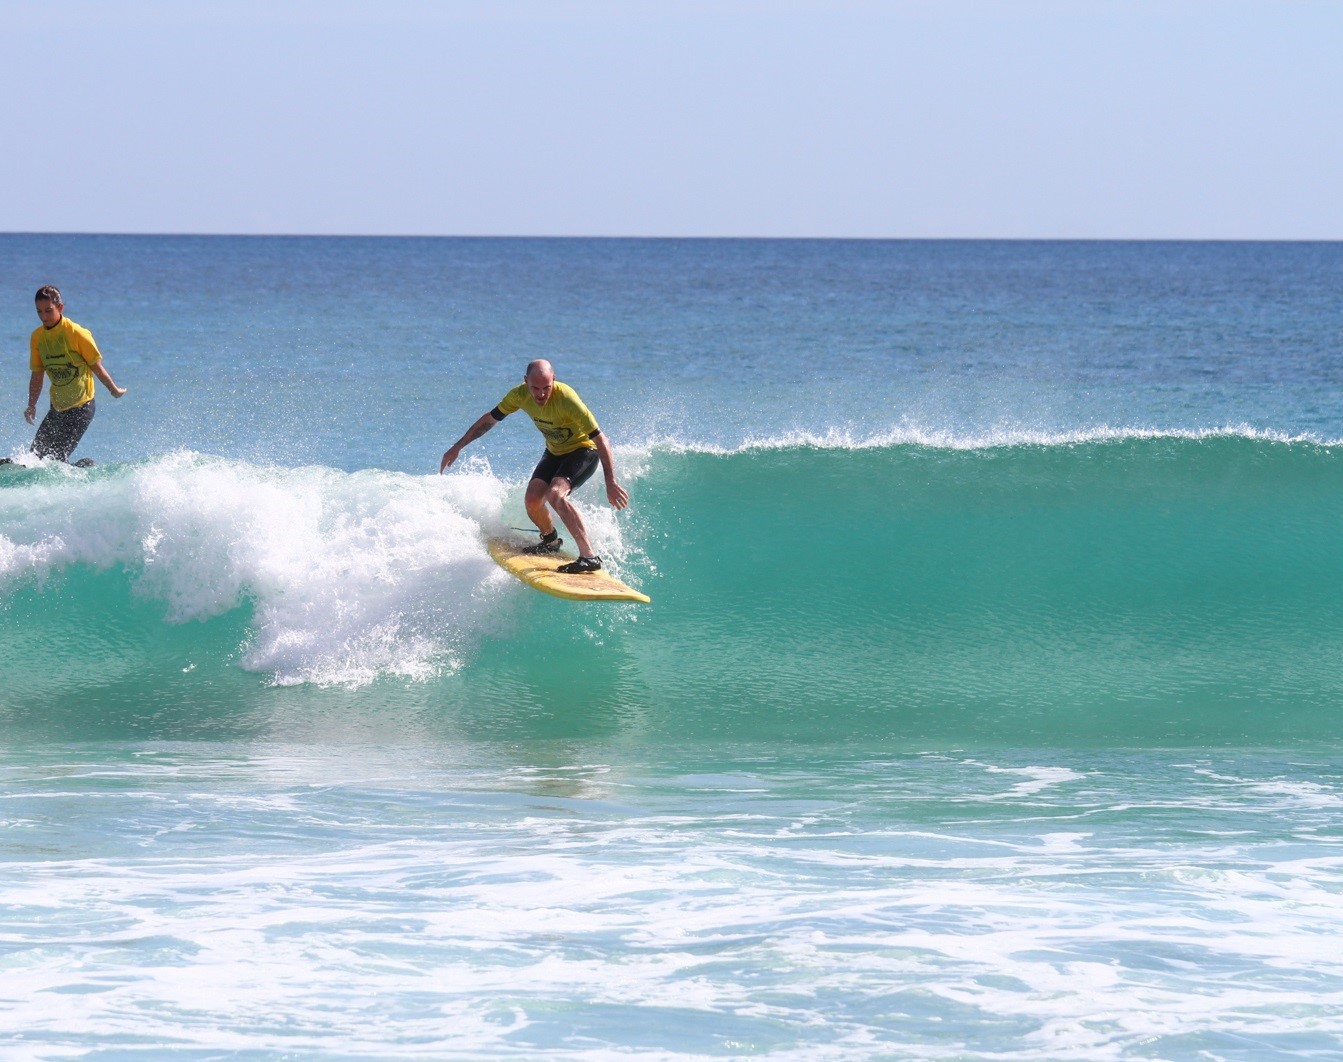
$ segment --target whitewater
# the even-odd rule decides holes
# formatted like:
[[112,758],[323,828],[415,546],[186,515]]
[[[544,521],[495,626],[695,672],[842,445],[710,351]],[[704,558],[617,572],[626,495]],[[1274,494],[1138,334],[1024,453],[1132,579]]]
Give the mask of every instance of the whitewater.
[[[1343,414],[1338,245],[338,239],[0,236],[4,275],[32,278],[3,314],[16,414],[0,441],[0,667],[0,1035],[12,1057],[857,1057],[1057,1059],[1335,1057],[1343,1047],[1343,969],[1329,943],[1342,927]],[[651,605],[584,606],[531,592],[492,564],[485,538],[526,522],[521,493],[542,443],[528,422],[510,417],[439,477],[438,455],[540,355],[583,395],[611,439],[632,507],[616,514],[591,486],[578,494],[599,552]],[[80,451],[91,470],[31,460],[21,417],[31,293],[59,282],[71,318],[92,329],[127,398],[104,401]]]

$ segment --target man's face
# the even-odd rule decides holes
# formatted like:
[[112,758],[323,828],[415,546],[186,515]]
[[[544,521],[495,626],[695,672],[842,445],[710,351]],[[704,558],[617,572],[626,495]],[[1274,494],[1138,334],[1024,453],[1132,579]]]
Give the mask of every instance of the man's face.
[[62,319],[62,306],[47,299],[40,299],[35,302],[36,311],[45,328],[53,328]]
[[539,406],[544,406],[553,392],[554,380],[553,373],[537,370],[526,377],[526,382],[533,398]]

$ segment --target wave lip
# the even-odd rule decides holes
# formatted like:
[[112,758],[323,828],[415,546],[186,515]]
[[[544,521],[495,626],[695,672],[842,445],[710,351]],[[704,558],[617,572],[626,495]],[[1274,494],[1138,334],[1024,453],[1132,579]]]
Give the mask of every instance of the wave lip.
[[1019,447],[1067,447],[1083,445],[1168,440],[1202,441],[1228,439],[1330,448],[1343,446],[1343,439],[1330,439],[1313,432],[1291,433],[1244,424],[1191,429],[1105,425],[1063,430],[1010,425],[980,430],[960,430],[903,424],[875,431],[852,426],[834,427],[816,430],[796,429],[771,435],[747,436],[734,445],[691,442],[670,438],[652,438],[626,449],[644,460],[651,453],[702,453],[724,456],[732,454],[785,450],[878,450],[896,447],[918,447],[933,450],[960,451],[998,450]]

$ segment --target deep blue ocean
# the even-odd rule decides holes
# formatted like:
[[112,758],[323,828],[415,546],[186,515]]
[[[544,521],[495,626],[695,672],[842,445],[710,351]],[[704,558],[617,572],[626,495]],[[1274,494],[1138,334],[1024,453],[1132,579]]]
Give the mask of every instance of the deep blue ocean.
[[[7,1058],[629,1058],[1192,1059],[1339,1058],[1343,1046],[1343,299],[1343,244],[252,238],[0,235],[0,330],[10,369],[1,377],[0,580],[0,1054]],[[439,477],[439,456],[541,356],[584,397],[612,442],[631,508],[614,513],[596,480],[577,494],[605,562],[651,605],[564,602],[526,589],[488,559],[485,537],[527,523],[521,496],[543,440],[522,414],[507,419]],[[69,318],[91,329],[125,398],[100,390],[80,469],[31,459],[24,420],[33,291],[57,283]]]

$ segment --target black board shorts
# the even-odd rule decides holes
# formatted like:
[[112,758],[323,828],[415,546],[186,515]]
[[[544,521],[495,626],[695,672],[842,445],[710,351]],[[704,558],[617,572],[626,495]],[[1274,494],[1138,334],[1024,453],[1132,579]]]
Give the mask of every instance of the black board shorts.
[[556,456],[547,451],[537,465],[532,474],[532,479],[539,479],[549,483],[559,476],[569,480],[571,490],[576,490],[591,477],[599,462],[599,455],[595,448],[586,447],[562,456]]
[[31,449],[37,457],[67,461],[92,421],[95,413],[95,399],[83,404],[61,412],[52,407],[40,423]]

